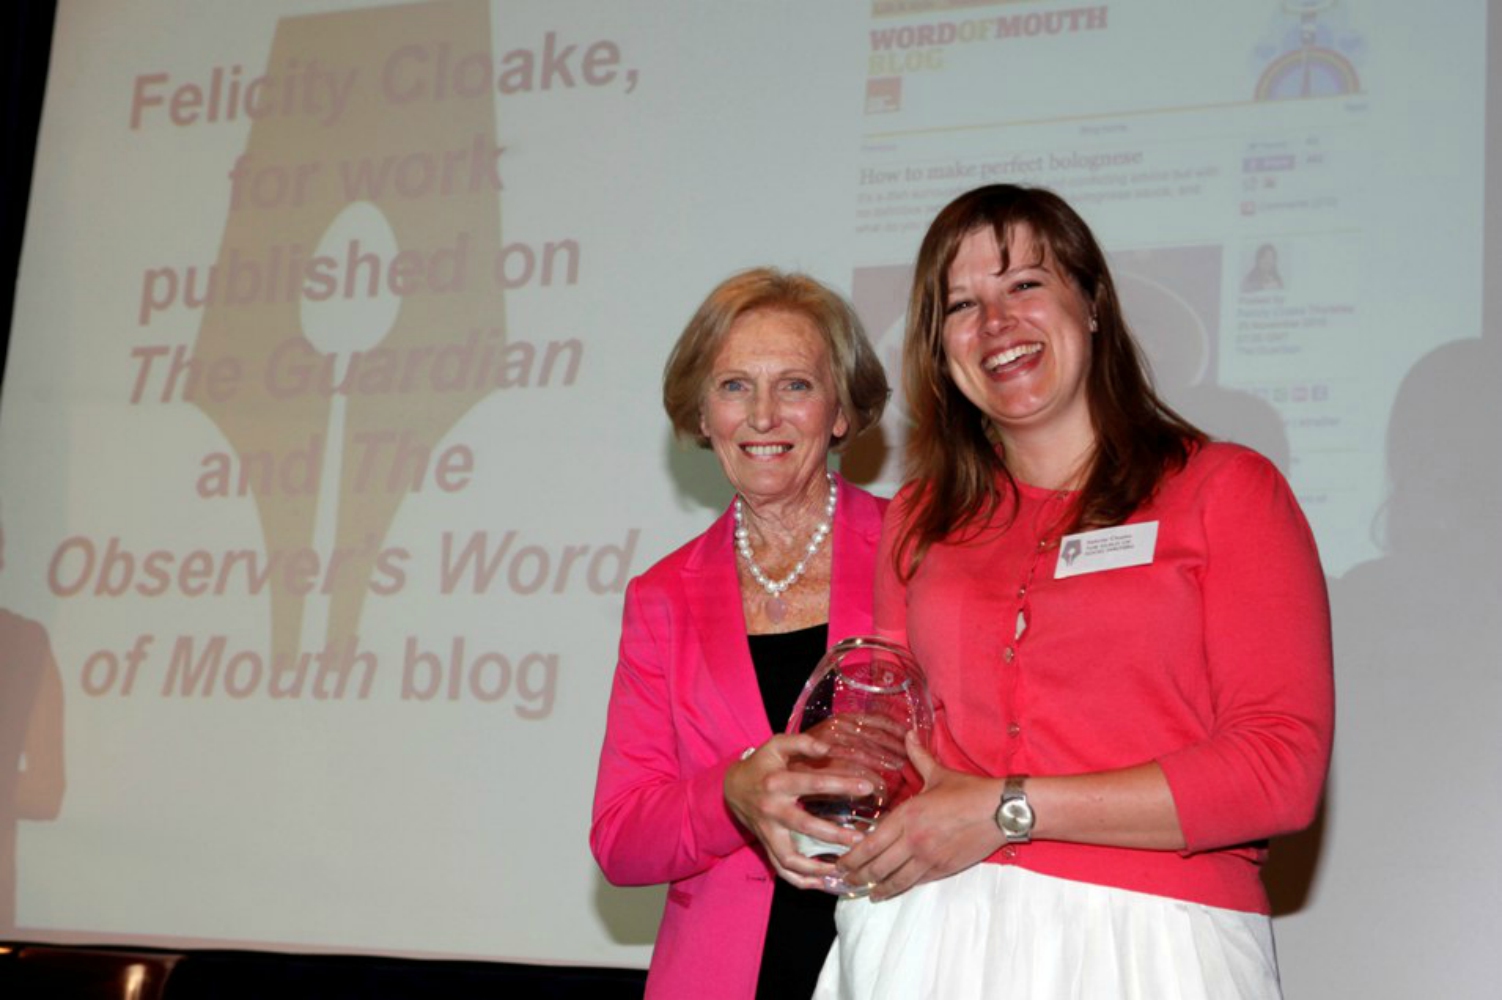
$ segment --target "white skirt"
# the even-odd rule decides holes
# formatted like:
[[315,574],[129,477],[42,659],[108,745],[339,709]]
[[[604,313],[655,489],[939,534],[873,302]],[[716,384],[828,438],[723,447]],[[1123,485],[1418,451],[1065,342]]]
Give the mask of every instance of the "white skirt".
[[963,1000],[967,998],[1051,1000],[1278,1000],[1281,996],[1270,920],[1265,916],[1046,876],[1013,866],[980,864],[949,878],[922,885],[894,899],[875,904],[865,899],[841,900],[836,911],[838,937],[825,964],[814,997],[818,1000]]

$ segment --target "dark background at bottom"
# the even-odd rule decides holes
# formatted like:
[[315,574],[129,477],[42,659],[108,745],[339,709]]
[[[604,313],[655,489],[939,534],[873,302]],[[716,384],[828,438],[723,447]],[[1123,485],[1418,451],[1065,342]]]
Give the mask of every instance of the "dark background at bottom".
[[645,971],[572,967],[549,967],[493,962],[432,961],[365,956],[326,956],[234,951],[171,952],[142,949],[71,948],[57,946],[13,944],[0,947],[0,996],[10,1000],[403,1000],[408,998],[554,1000],[639,1000],[644,993]]

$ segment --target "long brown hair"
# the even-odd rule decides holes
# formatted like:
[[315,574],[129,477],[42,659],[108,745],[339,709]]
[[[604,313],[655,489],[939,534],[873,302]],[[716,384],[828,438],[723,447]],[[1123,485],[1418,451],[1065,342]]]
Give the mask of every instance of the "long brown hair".
[[904,379],[907,404],[914,424],[908,443],[907,479],[917,487],[895,551],[898,573],[909,578],[932,544],[984,522],[1016,487],[988,420],[959,390],[949,376],[942,345],[948,274],[962,240],[979,229],[993,229],[1007,268],[1008,238],[1022,228],[1074,283],[1097,322],[1086,388],[1096,444],[1066,532],[1119,524],[1149,498],[1165,475],[1182,467],[1204,434],[1165,404],[1152,389],[1139,349],[1127,326],[1105,258],[1088,226],[1064,200],[1046,189],[993,184],[964,193],[939,212],[921,244],[915,268],[904,346]]

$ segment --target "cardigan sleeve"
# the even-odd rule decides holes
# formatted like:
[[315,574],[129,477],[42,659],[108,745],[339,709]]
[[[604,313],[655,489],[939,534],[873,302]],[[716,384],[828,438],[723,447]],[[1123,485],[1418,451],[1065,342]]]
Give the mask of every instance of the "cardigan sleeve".
[[659,591],[650,593],[639,578],[628,585],[619,655],[598,772],[590,836],[591,850],[607,879],[617,885],[644,885],[681,880],[706,870],[717,861],[754,842],[752,835],[738,824],[723,798],[723,779],[735,756],[692,771],[681,762],[675,727],[669,665],[674,654],[667,644],[673,612],[672,601]]
[[1241,451],[1202,483],[1201,515],[1206,548],[1202,584],[1204,646],[1213,718],[1208,738],[1158,759],[1171,787],[1188,853],[1252,842],[1302,829],[1312,821],[1320,798],[1331,751],[1334,708],[1329,602],[1313,536],[1285,480],[1272,464],[1256,453]]

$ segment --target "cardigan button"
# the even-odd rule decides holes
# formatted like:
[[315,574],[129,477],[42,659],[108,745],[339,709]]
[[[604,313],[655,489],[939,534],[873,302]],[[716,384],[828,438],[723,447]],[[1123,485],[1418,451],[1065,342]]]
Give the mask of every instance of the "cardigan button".
[[1015,651],[1013,646],[1007,645],[1003,651],[1003,658],[1005,662],[1009,664],[1013,662],[1015,658]]

